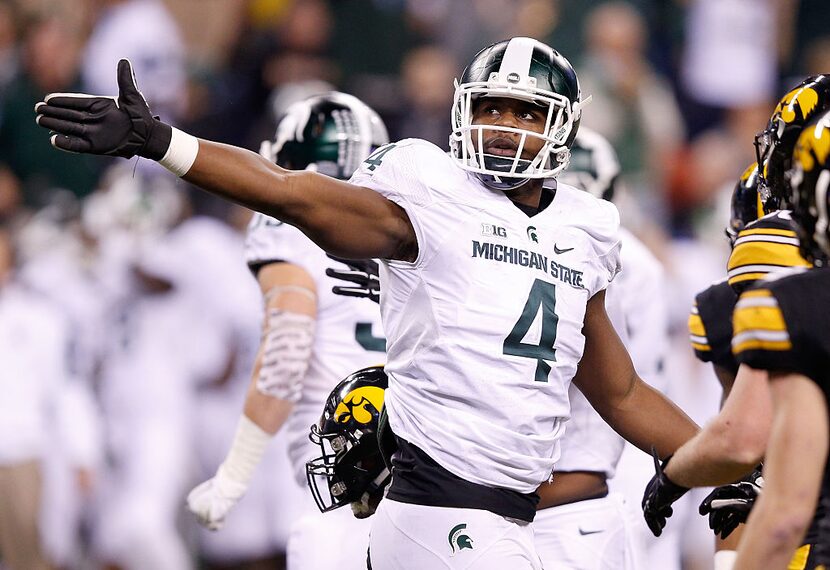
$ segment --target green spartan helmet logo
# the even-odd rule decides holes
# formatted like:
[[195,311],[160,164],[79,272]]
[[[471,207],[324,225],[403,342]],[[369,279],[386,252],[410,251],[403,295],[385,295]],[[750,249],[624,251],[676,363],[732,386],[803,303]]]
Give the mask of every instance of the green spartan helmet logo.
[[454,555],[464,549],[473,549],[472,539],[466,534],[461,532],[467,528],[466,523],[461,523],[452,528],[448,536],[448,541],[451,547],[452,552],[451,555]]

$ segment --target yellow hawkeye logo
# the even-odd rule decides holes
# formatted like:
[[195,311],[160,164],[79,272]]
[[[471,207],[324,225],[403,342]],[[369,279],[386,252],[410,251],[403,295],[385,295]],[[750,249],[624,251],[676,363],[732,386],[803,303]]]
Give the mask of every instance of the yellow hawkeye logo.
[[783,97],[776,109],[776,111],[787,124],[791,123],[798,118],[797,111],[800,112],[801,118],[806,118],[815,108],[818,102],[818,95],[816,91],[809,87],[800,87],[791,91]]
[[337,423],[346,423],[353,418],[357,422],[363,424],[369,424],[375,416],[379,413],[383,406],[384,398],[384,389],[372,386],[363,386],[355,389],[348,393],[341,403],[336,408],[334,418]]
[[815,128],[805,129],[799,137],[794,154],[795,163],[800,166],[803,171],[807,172],[811,171],[816,167],[816,163],[825,164],[830,153],[830,132],[823,120]]

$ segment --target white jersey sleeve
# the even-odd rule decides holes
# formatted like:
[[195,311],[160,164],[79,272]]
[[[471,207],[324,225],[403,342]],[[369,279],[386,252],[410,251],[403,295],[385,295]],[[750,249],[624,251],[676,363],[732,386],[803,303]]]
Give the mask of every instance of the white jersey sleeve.
[[558,188],[550,206],[533,216],[527,216],[502,192],[489,189],[435,146],[412,138],[380,149],[352,176],[352,183],[373,189],[403,207],[417,234],[419,254],[414,262],[384,261],[381,265],[381,309],[388,340],[387,371],[391,379],[385,400],[393,432],[421,449],[448,471],[477,484],[531,492],[547,479],[559,454],[559,439],[570,411],[568,391],[584,348],[583,326],[587,301],[610,283],[620,268],[617,208],[566,185]]

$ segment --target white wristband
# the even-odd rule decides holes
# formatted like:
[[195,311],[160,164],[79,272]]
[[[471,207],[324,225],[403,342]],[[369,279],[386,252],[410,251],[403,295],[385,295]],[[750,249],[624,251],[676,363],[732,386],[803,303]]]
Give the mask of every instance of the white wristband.
[[158,163],[176,175],[180,177],[187,173],[195,161],[199,148],[199,144],[197,138],[173,127],[170,145],[166,153]]
[[721,550],[714,553],[714,570],[732,570],[737,556],[737,552],[733,550]]
[[231,447],[225,460],[219,468],[220,474],[246,486],[259,463],[272,436],[265,431],[243,414],[240,418]]

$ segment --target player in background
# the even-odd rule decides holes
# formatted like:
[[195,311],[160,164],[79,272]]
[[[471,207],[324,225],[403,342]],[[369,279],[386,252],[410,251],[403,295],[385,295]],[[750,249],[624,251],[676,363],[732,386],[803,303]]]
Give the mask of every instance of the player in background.
[[[380,315],[375,305],[360,300],[336,298],[324,270],[331,260],[297,228],[262,214],[256,214],[249,224],[245,258],[260,285],[265,312],[261,342],[244,407],[231,448],[214,477],[193,489],[188,497],[188,507],[204,525],[213,530],[221,528],[229,512],[246,491],[251,476],[272,436],[284,427],[289,433],[289,454],[298,482],[305,486],[305,465],[316,453],[308,438],[308,427],[316,422],[330,390],[347,372],[385,360],[385,341],[381,334]],[[263,142],[261,155],[281,167],[318,172],[344,181],[363,159],[388,140],[384,124],[375,112],[355,97],[337,91],[305,99],[289,107],[277,128],[274,142]],[[312,569],[349,560],[362,567],[368,543],[368,523],[361,523],[349,514],[337,514],[323,518],[318,515],[301,520],[292,528],[287,551],[289,569]],[[318,548],[324,541],[338,548]]]
[[[712,361],[727,394],[720,413],[694,438],[661,467],[647,488],[643,503],[646,520],[658,536],[671,513],[670,505],[692,486],[727,485],[713,491],[701,504],[701,514],[710,514],[710,526],[724,537],[745,520],[758,489],[758,473],[752,473],[765,453],[772,419],[770,385],[766,373],[740,364],[725,347],[733,335],[730,313],[741,291],[767,274],[793,267],[805,267],[810,265],[799,253],[798,238],[788,210],[778,210],[786,193],[785,172],[790,166],[793,147],[806,122],[830,107],[830,76],[819,75],[808,78],[785,95],[776,107],[766,129],[756,137],[759,164],[758,173],[747,172],[742,183],[742,214],[733,217],[731,227],[738,231],[728,265],[728,279],[699,294],[690,319],[691,341],[698,357]],[[811,567],[810,546],[815,541],[817,529],[814,525],[807,542],[793,559],[794,568]],[[753,205],[756,212],[759,207],[768,214],[742,228],[739,218],[749,219]],[[722,568],[730,568],[735,555],[720,555]],[[748,474],[748,479],[733,485],[729,484]],[[753,199],[753,185],[757,183],[757,198]]]
[[[817,266],[813,269],[799,268],[769,276],[741,295],[734,313],[733,351],[740,364],[768,373],[773,404],[773,419],[764,468],[765,483],[741,541],[735,565],[736,570],[787,568],[793,551],[804,539],[809,527],[816,524],[816,513],[820,495],[823,504],[828,496],[827,460],[830,423],[827,398],[830,384],[830,322],[825,315],[830,303],[830,271],[826,267],[830,249],[828,186],[830,181],[830,113],[825,112],[811,119],[805,126],[796,143],[788,178],[792,193],[787,197],[797,224],[802,255]],[[826,510],[818,521],[818,536],[806,567],[823,569],[829,562]]]
[[296,226],[329,253],[349,258],[381,258],[381,312],[388,341],[386,409],[399,450],[393,456],[393,480],[371,523],[370,560],[378,568],[468,567],[473,562],[481,568],[541,568],[529,524],[535,515],[538,486],[548,479],[559,454],[559,439],[569,415],[568,388],[573,380],[608,423],[640,448],[666,456],[694,435],[698,427],[675,405],[639,378],[605,311],[605,288],[619,271],[618,214],[614,206],[568,186],[545,190],[542,183],[565,169],[584,103],[572,65],[551,47],[529,38],[514,38],[485,47],[468,66],[457,85],[452,117],[451,154],[417,138],[387,145],[366,159],[347,183],[311,172],[286,170],[248,151],[195,138],[154,119],[137,89],[129,61],[119,62],[119,98],[53,94],[36,107],[38,124],[53,131],[52,143],[62,150],[151,158],[190,182]]
[[[727,266],[727,278],[714,284],[697,295],[689,319],[690,340],[696,356],[703,362],[711,362],[723,390],[722,403],[728,399],[740,366],[731,351],[732,328],[732,313],[739,294],[756,281],[769,273],[792,267],[805,267],[809,265],[798,253],[798,240],[788,211],[769,211],[765,216],[765,206],[759,188],[759,175],[757,163],[752,163],[736,183],[731,200],[731,219],[726,231],[732,249]],[[746,480],[717,488],[704,499],[699,512],[709,515],[710,526],[718,537],[716,544],[715,564],[717,570],[728,570],[733,564],[741,534],[740,530],[730,537],[745,517],[747,509],[743,510],[745,494],[763,486],[760,466]],[[766,381],[761,379],[751,384],[741,384],[740,389],[751,388],[761,399],[761,408],[747,408],[744,412],[759,412],[757,417],[768,417],[767,396],[756,387]],[[768,429],[762,429],[755,431],[755,438],[745,442],[747,453],[762,453]],[[749,379],[748,371],[744,370],[742,378]]]

